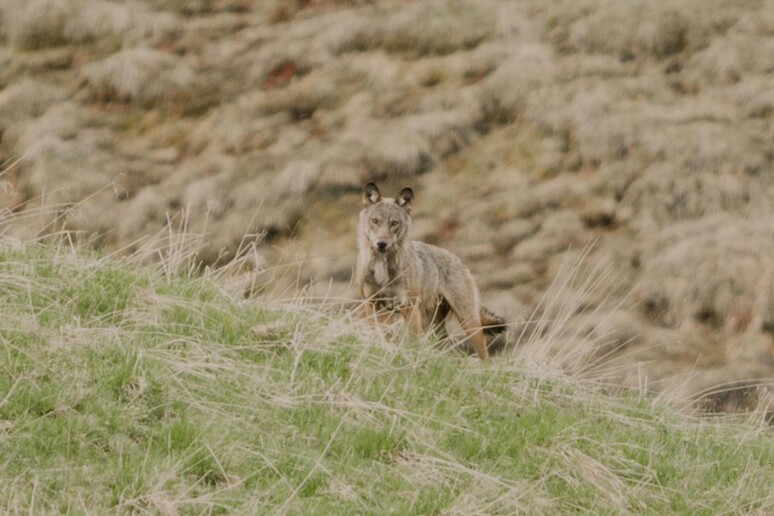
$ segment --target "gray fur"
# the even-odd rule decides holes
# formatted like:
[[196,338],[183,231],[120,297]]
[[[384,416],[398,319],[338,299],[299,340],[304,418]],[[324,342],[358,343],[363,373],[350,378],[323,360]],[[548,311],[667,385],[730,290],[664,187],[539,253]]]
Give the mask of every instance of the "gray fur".
[[503,320],[480,307],[479,292],[470,271],[455,254],[441,248],[417,241],[412,241],[407,237],[411,225],[410,208],[414,195],[410,188],[403,189],[397,199],[382,197],[375,184],[369,183],[364,190],[364,209],[360,212],[358,234],[358,257],[355,281],[360,295],[366,300],[370,314],[386,309],[403,313],[408,326],[416,333],[431,329],[445,337],[445,321],[449,313],[454,313],[467,333],[480,357],[484,359],[488,357],[482,326],[492,323],[495,327],[486,329],[487,333],[502,331],[504,324]]

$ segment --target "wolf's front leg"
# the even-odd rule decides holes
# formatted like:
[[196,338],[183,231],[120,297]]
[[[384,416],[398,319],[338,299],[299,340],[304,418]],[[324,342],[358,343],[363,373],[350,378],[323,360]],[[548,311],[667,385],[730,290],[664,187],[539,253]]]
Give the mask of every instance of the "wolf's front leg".
[[383,338],[391,337],[395,335],[398,328],[399,316],[395,311],[382,308],[376,303],[367,300],[360,306],[360,315],[366,320],[368,325],[374,330]]

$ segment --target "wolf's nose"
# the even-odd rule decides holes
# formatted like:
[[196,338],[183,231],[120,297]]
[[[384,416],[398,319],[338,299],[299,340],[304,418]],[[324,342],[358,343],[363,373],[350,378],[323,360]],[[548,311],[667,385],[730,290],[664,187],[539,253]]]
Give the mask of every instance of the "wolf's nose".
[[376,245],[378,250],[378,251],[382,252],[386,250],[387,248],[387,242],[385,241],[378,241]]

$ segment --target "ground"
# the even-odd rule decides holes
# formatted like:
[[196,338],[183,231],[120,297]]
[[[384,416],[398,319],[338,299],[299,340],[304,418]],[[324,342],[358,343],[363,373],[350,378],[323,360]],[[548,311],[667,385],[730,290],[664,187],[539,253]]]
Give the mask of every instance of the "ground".
[[[767,390],[752,380],[770,377],[774,366],[774,173],[774,3],[764,0],[652,2],[499,0],[352,1],[334,0],[244,2],[239,0],[116,2],[105,0],[0,0],[0,163],[4,163],[0,204],[14,213],[15,230],[35,235],[72,230],[96,247],[133,252],[149,242],[166,247],[172,226],[195,235],[200,263],[213,267],[250,252],[252,269],[264,268],[271,277],[269,293],[252,284],[248,295],[292,295],[300,288],[312,296],[349,299],[360,188],[367,180],[377,180],[385,191],[411,185],[417,193],[413,235],[458,252],[477,276],[485,302],[513,323],[512,341],[528,353],[525,336],[535,330],[554,333],[557,353],[590,341],[604,344],[600,359],[617,382],[702,397],[708,409],[752,408],[767,400]],[[553,287],[575,308],[560,329],[550,324]],[[722,383],[735,386],[737,395],[713,389]]]

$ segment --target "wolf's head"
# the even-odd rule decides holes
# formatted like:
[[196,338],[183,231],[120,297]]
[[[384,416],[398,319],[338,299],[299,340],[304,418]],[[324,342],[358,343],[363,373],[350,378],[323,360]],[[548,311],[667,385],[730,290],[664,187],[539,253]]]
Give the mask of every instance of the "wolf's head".
[[359,240],[359,245],[366,246],[378,253],[387,253],[401,245],[405,241],[410,225],[410,209],[414,194],[411,188],[404,188],[396,198],[383,198],[377,186],[373,183],[369,183],[364,187],[363,198],[365,208],[360,211]]

